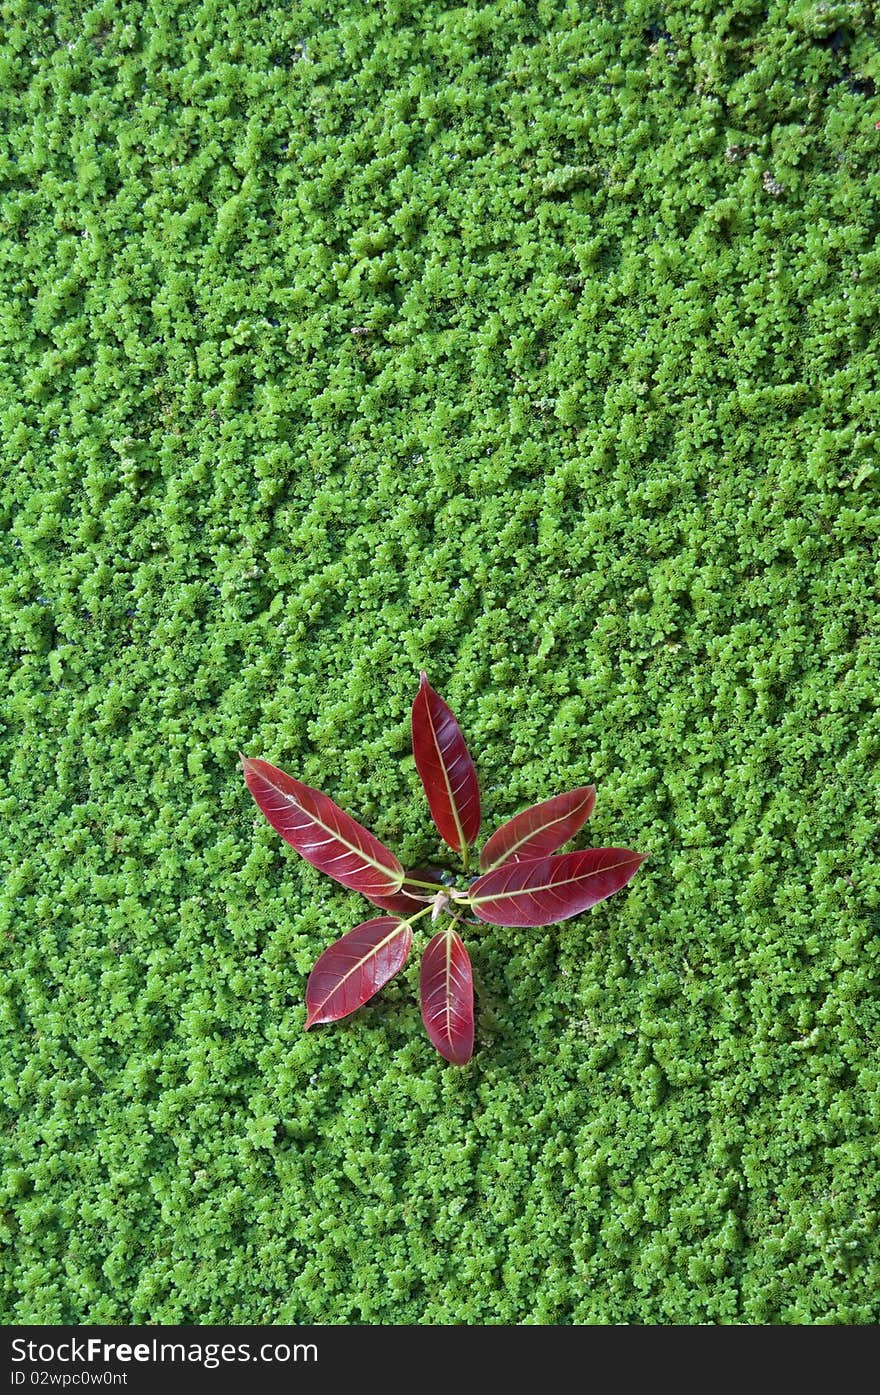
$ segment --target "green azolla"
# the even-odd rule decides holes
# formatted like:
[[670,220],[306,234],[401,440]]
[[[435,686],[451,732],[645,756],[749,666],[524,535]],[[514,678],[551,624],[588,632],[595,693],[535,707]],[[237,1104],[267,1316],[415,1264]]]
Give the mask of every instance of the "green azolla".
[[[876,1323],[880,1317],[878,1138],[877,605],[878,43],[869,4],[483,4],[199,4],[10,0],[0,43],[0,264],[3,678],[3,1022],[2,1313],[6,1322]],[[558,929],[474,931],[478,1050],[467,1071],[449,1070],[418,1031],[414,966],[334,1032],[302,1033],[304,980],[318,952],[364,916],[364,905],[303,864],[254,814],[234,753],[261,754],[327,791],[411,863],[437,854],[409,750],[408,707],[422,666],[455,709],[480,766],[486,828],[557,789],[599,785],[588,838],[651,851],[627,892]]]

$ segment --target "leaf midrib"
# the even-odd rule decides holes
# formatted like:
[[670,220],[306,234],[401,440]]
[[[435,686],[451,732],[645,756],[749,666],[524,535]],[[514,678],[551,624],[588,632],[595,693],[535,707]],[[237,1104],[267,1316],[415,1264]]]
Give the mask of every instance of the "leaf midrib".
[[458,851],[463,856],[466,845],[462,826],[458,814],[444,758],[440,746],[431,710],[430,698],[426,695],[426,712],[432,737],[446,788],[450,808],[454,821],[459,841]]
[[484,869],[484,875],[496,870],[516,854],[517,850],[525,843],[535,836],[544,832],[555,825],[563,822],[579,811],[587,801],[585,797],[579,806],[544,823],[522,837],[499,859],[493,862],[488,868]]
[[[322,821],[318,816],[307,809],[290,793],[273,784],[265,776],[261,776],[269,787],[281,794],[284,799],[305,815],[316,825],[346,847],[368,865],[388,875],[398,876],[389,866],[376,860],[359,847],[352,843],[339,832]],[[400,880],[394,890],[399,891],[405,879],[405,870],[401,868]]]
[[[471,897],[471,904],[479,904],[485,901],[492,901],[530,894],[572,885],[588,878],[612,871],[618,867],[627,865],[636,860],[636,855],[601,868],[597,868],[559,881],[535,886],[525,886],[509,891],[503,891]],[[483,874],[487,876],[502,868],[494,868]],[[526,866],[529,864],[516,864]]]
[[399,924],[381,941],[358,959],[351,969],[339,979],[336,985],[317,1006],[317,1012],[321,1012],[331,998],[337,993],[353,974],[360,970],[365,962],[376,955],[388,944],[401,933],[402,926]]

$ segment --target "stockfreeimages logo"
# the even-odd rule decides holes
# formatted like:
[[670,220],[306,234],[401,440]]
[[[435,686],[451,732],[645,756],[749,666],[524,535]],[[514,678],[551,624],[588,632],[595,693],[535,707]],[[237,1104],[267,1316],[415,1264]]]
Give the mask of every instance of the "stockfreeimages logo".
[[[33,1367],[60,1364],[156,1364],[199,1365],[208,1371],[229,1363],[316,1363],[319,1357],[315,1343],[264,1342],[260,1343],[170,1342],[157,1339],[135,1342],[110,1342],[93,1337],[82,1339],[72,1338],[56,1342],[38,1342],[17,1338],[11,1341],[12,1362]],[[105,1376],[113,1373],[80,1373],[85,1379],[74,1382],[74,1373],[63,1373],[72,1377],[68,1383],[106,1383]],[[13,1384],[23,1384],[28,1378],[26,1370],[13,1370]]]

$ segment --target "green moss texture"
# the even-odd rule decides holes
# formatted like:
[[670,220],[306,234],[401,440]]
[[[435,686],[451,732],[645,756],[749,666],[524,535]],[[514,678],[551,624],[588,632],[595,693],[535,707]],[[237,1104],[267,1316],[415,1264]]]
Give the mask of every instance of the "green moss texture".
[[[859,1324],[880,1322],[880,1072],[877,669],[880,232],[880,44],[869,0],[692,0],[325,3],[9,0],[0,37],[2,367],[0,581],[2,704],[2,1318],[8,1323]],[[300,860],[261,819],[245,789],[235,752],[265,757],[327,792],[413,866],[439,854],[409,747],[409,709],[422,667],[457,714],[481,772],[486,832],[527,804],[594,781],[598,808],[576,844],[626,844],[651,855],[628,889],[577,919],[541,930],[470,928],[477,997],[477,1051],[464,1070],[444,1065],[421,1029],[417,955],[380,997],[345,1022],[303,1033],[305,977],[319,952],[371,909]]]

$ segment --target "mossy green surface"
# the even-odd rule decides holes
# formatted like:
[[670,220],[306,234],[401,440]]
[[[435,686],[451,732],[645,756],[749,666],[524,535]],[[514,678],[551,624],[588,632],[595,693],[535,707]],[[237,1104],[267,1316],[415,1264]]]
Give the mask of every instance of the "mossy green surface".
[[[880,1320],[880,1069],[877,677],[880,141],[878,34],[868,0],[835,3],[419,4],[130,3],[9,2],[0,39],[2,368],[2,855],[2,1315],[5,1322],[471,1323],[874,1323]],[[467,1069],[445,1066],[421,1030],[416,957],[376,1001],[345,1022],[303,1034],[305,976],[320,951],[371,909],[302,862],[258,816],[235,761],[238,749],[272,760],[332,796],[412,864],[438,852],[410,752],[408,712],[422,666],[459,717],[482,775],[486,832],[526,804],[589,781],[599,789],[586,840],[651,852],[630,888],[580,918],[544,930],[472,929],[478,1048]]]

